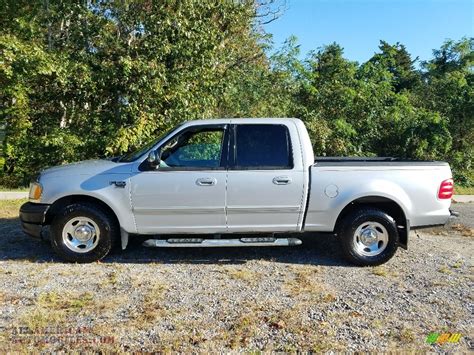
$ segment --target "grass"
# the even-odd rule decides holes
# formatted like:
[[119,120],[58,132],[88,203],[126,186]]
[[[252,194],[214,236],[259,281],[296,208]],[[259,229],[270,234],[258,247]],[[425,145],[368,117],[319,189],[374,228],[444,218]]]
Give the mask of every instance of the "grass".
[[466,226],[462,224],[454,224],[453,226],[452,224],[452,229],[458,232],[463,236],[468,237],[474,237],[474,228],[471,228]]
[[377,267],[372,268],[372,273],[377,276],[381,276],[385,277],[388,276],[388,271],[385,267],[381,266],[377,266]]
[[116,271],[114,270],[112,270],[107,276],[107,280],[110,285],[115,286],[117,285],[118,281],[118,275]]
[[464,263],[465,262],[461,259],[459,259],[450,265],[445,264],[438,268],[438,272],[445,274],[452,274],[453,272],[452,268],[453,269],[459,269],[463,267]]
[[464,261],[462,259],[458,259],[455,263],[451,265],[451,267],[457,269],[461,268],[464,264]]
[[162,305],[165,295],[168,290],[168,285],[159,282],[155,282],[145,293],[141,305],[141,310],[137,313],[132,316],[132,325],[138,328],[145,328],[151,323],[155,322],[159,319],[163,318],[166,312]]
[[444,265],[442,266],[437,270],[441,273],[446,274],[451,274],[452,272],[450,268],[446,265]]
[[249,312],[241,315],[234,320],[229,330],[231,336],[229,336],[229,345],[231,349],[236,349],[247,346],[252,338],[256,336],[258,332],[258,326],[259,320],[256,316],[254,312]]
[[[276,350],[293,353],[303,352],[318,353],[326,352],[331,350],[337,352],[344,349],[344,340],[336,344],[327,339],[335,336],[333,325],[337,324],[338,320],[333,318],[329,313],[326,321],[316,322],[308,318],[308,309],[314,305],[313,301],[306,304],[299,304],[280,311],[271,318],[265,317],[266,323],[274,332],[278,332],[286,335],[285,340],[280,339],[280,341],[275,343]],[[265,314],[270,313],[266,310]]]
[[18,199],[16,200],[0,200],[0,214],[1,218],[11,218],[18,217],[19,211],[20,206],[24,203],[27,202],[27,199]]
[[29,187],[25,187],[11,188],[3,186],[0,186],[0,192],[27,192],[29,191]]
[[[222,323],[221,327],[211,327],[211,332],[206,331],[210,325],[204,322],[195,314],[191,317],[184,316],[187,310],[174,309],[163,306],[163,300],[172,289],[167,283],[153,282],[142,283],[141,287],[144,291],[144,297],[138,308],[130,313],[128,325],[144,331],[155,325],[158,321],[167,323],[171,321],[171,329],[162,331],[159,335],[160,343],[151,349],[163,352],[197,352],[215,352],[219,349],[229,348],[235,351],[245,348],[250,352],[257,351],[262,333],[269,332],[275,336],[275,341],[264,345],[265,351],[282,351],[295,352],[300,349],[311,350],[319,352],[336,348],[342,350],[339,344],[335,345],[326,339],[329,331],[324,325],[309,320],[308,310],[317,304],[328,305],[335,300],[335,297],[322,282],[322,268],[312,266],[296,266],[288,265],[290,279],[284,279],[280,286],[295,297],[296,305],[288,305],[260,298],[250,298],[235,303],[223,300],[219,310],[215,316],[217,321]],[[241,289],[251,289],[265,280],[265,274],[248,268],[224,266],[221,272],[225,275],[226,282],[234,284],[238,282]]]
[[55,291],[43,292],[39,294],[33,306],[19,318],[20,324],[24,324],[33,331],[46,327],[66,324],[71,318],[75,318],[79,315],[86,316],[101,314],[106,315],[108,311],[115,312],[118,306],[126,301],[125,297],[119,295],[110,297],[106,299],[96,299],[93,293],[89,292],[66,291],[61,290]]
[[262,274],[254,271],[243,268],[243,269],[226,268],[225,273],[231,278],[235,280],[239,280],[244,281],[250,284],[256,284],[262,278]]
[[394,338],[399,342],[404,344],[408,344],[413,343],[416,339],[415,332],[410,328],[405,328],[396,333],[395,332]]
[[343,345],[331,343],[327,338],[333,336],[332,331],[328,326],[328,322],[314,322],[308,318],[308,308],[315,305],[312,302],[276,309],[273,302],[258,300],[242,302],[236,307],[237,313],[229,318],[229,326],[220,332],[214,340],[218,344],[224,344],[234,351],[244,348],[252,349],[255,341],[261,335],[262,331],[269,331],[275,335],[275,340],[265,346],[264,352],[278,352],[293,353],[310,351],[318,353],[333,350],[343,350]]
[[320,292],[322,286],[316,279],[320,271],[320,267],[293,267],[294,271],[294,279],[287,280],[285,286],[287,290],[291,295],[295,295],[308,293],[315,292]]
[[20,319],[22,324],[25,324],[30,330],[35,331],[47,327],[58,325],[65,322],[68,312],[80,310],[92,301],[92,295],[87,295],[84,299],[83,295],[75,296],[66,293],[48,292],[46,293],[41,293],[38,297],[34,307],[25,313],[23,315]]
[[373,267],[371,270],[373,275],[384,277],[394,277],[398,276],[398,273],[396,271],[387,269],[388,268],[382,265],[381,265],[379,266]]
[[72,294],[65,292],[47,292],[39,295],[37,303],[39,307],[46,309],[53,310],[63,310],[67,312],[77,312],[82,310],[86,308],[90,308],[94,303],[93,295],[89,292],[85,292],[80,294]]
[[458,195],[474,195],[474,186],[465,187],[463,186],[455,186],[454,191],[455,194]]
[[[32,307],[18,317],[18,324],[23,327],[24,326],[28,327],[29,331],[39,335],[36,337],[22,337],[22,343],[11,342],[6,344],[7,349],[13,353],[30,353],[33,348],[37,353],[44,347],[48,347],[49,343],[43,343],[43,339],[49,339],[42,333],[57,329],[59,336],[71,337],[69,329],[77,328],[74,323],[78,316],[87,317],[100,315],[104,316],[104,311],[115,306],[118,300],[114,297],[110,297],[106,299],[95,298],[91,292],[83,292],[58,290],[58,291],[41,292],[38,296]],[[101,352],[109,353],[118,353],[119,348],[113,348],[118,344],[89,343],[93,347],[100,347]],[[81,342],[75,343],[74,336],[72,336],[72,341],[60,344],[61,350],[69,350],[83,346]],[[99,327],[94,327],[93,333],[82,335],[84,339],[95,338],[100,335],[109,335],[113,334],[112,329],[109,328],[101,334],[96,333]],[[106,312],[104,317],[109,317]],[[2,340],[0,336],[0,345]]]
[[307,266],[303,267],[298,266],[293,268],[294,272],[294,278],[286,280],[283,286],[284,290],[288,293],[289,296],[294,297],[301,298],[310,303],[323,303],[335,301],[336,297],[328,288],[326,284],[322,283],[320,279],[321,267],[311,267]]
[[60,311],[53,311],[41,308],[42,307],[36,307],[30,311],[25,313],[21,319],[21,323],[26,325],[30,330],[34,332],[40,329],[57,325],[62,324],[65,320],[65,313]]

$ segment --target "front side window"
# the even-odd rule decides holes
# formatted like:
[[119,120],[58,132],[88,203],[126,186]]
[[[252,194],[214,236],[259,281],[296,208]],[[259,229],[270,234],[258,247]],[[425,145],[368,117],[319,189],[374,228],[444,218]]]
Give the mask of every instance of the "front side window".
[[138,149],[134,151],[128,153],[122,156],[115,160],[113,161],[120,162],[125,162],[125,163],[134,161],[141,157],[142,156],[161,140],[172,132],[178,129],[180,125],[178,125],[171,130],[161,135],[161,136],[150,141]]
[[160,167],[165,168],[217,168],[221,166],[223,148],[224,128],[204,128],[199,130],[189,130],[182,133],[172,139],[163,146],[161,150],[161,160]]
[[287,127],[283,125],[260,124],[245,124],[236,126],[235,163],[236,169],[290,169],[293,167],[292,154],[289,133]]

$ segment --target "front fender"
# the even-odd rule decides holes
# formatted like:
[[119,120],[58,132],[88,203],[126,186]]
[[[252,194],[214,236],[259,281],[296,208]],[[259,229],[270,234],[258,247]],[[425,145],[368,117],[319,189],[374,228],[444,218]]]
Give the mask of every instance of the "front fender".
[[[40,183],[43,185],[43,192],[40,202],[46,204],[51,204],[63,198],[73,196],[85,196],[94,198],[99,200],[111,208],[118,220],[122,229],[130,233],[136,233],[137,231],[131,207],[130,192],[130,174],[103,174],[105,175],[85,176],[81,175],[77,176],[59,177],[49,177]],[[125,182],[125,186],[119,188],[110,181],[121,181]]]

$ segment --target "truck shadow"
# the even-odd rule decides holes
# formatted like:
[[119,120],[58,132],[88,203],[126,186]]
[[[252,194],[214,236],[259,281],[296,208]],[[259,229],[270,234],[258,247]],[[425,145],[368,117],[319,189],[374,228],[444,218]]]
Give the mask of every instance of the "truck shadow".
[[170,264],[244,264],[249,261],[256,260],[262,260],[292,264],[298,264],[352,266],[343,259],[336,237],[322,234],[308,234],[301,238],[303,242],[302,246],[284,247],[230,247],[208,248],[147,248],[138,244],[130,246],[124,251],[112,253],[104,262],[138,263],[154,262]]
[[[125,263],[130,264],[151,263],[174,264],[242,264],[254,260],[266,260],[281,263],[338,266],[352,266],[344,260],[340,251],[338,241],[334,236],[322,234],[307,234],[302,237],[303,245],[294,247],[269,247],[209,248],[150,248],[144,247],[139,243],[133,243],[124,251],[118,250],[113,252],[101,262],[104,263]],[[60,263],[64,262],[53,253],[48,241],[44,241],[27,236],[22,232],[18,218],[0,218],[0,261],[26,261],[40,263],[49,262]]]

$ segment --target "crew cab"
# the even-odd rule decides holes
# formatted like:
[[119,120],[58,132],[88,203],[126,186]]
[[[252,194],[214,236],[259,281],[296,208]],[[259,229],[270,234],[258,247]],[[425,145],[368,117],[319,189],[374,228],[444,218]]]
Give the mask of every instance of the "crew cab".
[[[392,158],[315,158],[309,136],[303,122],[298,119],[250,118],[246,119],[219,119],[191,121],[180,125],[137,151],[110,160],[92,160],[50,168],[41,172],[30,185],[30,201],[20,207],[20,218],[24,232],[32,236],[49,238],[53,249],[65,260],[73,262],[91,262],[103,259],[116,244],[125,249],[132,238],[145,237],[144,245],[154,247],[289,246],[302,244],[300,235],[305,232],[328,232],[338,236],[343,252],[351,262],[360,265],[376,265],[386,262],[394,255],[398,247],[407,248],[410,229],[445,224],[451,215],[450,208],[453,185],[451,170],[447,163],[434,161],[403,161]],[[45,225],[50,225],[48,236],[43,230]]]

